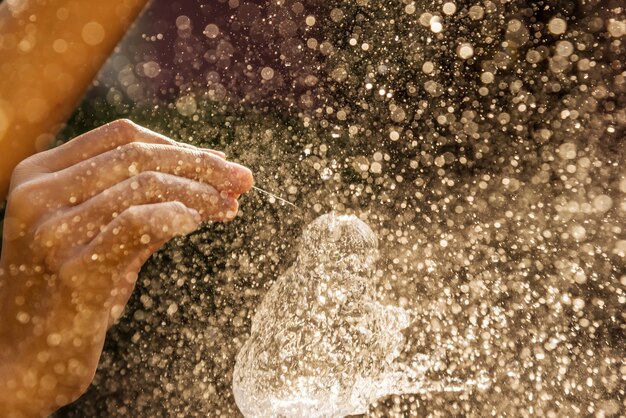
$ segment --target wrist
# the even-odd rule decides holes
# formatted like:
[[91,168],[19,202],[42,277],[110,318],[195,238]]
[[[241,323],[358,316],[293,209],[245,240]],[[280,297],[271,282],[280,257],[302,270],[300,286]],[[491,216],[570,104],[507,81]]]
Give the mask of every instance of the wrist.
[[[0,417],[5,418],[19,418],[46,417],[62,406],[68,404],[80,395],[79,389],[70,393],[64,382],[64,377],[71,374],[65,357],[68,351],[66,347],[52,347],[47,337],[50,333],[49,322],[58,322],[58,310],[52,309],[53,313],[47,312],[51,307],[28,307],[28,300],[42,300],[34,285],[29,288],[31,292],[25,297],[12,291],[11,280],[30,280],[39,285],[42,281],[32,275],[4,275],[0,273],[0,347]],[[82,385],[80,391],[87,386]]]
[[3,417],[10,418],[25,418],[46,417],[56,410],[59,406],[54,405],[54,394],[50,391],[44,393],[40,390],[41,384],[45,379],[40,378],[35,370],[23,367],[23,359],[12,359],[12,362],[8,364],[2,364],[0,368],[0,411],[5,411]]

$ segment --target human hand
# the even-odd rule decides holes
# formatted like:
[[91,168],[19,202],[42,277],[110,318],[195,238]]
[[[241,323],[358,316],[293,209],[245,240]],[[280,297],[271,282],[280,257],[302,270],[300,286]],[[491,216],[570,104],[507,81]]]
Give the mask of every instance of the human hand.
[[61,146],[24,160],[14,171],[4,223],[3,247],[0,262],[0,411],[8,411],[16,417],[44,416],[81,396],[93,379],[108,327],[120,316],[132,292],[140,267],[150,255],[172,237],[191,233],[203,220],[224,221],[234,219],[238,209],[237,198],[252,187],[252,174],[247,168],[227,161],[222,153],[175,142],[128,121],[121,120],[111,123],[81,136]]

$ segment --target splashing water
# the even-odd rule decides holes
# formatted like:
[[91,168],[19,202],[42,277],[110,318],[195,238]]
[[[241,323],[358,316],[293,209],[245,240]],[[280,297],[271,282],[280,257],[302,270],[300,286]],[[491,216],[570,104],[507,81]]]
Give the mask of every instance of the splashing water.
[[400,331],[408,327],[412,313],[402,308],[383,305],[376,301],[373,283],[374,264],[378,257],[377,238],[371,229],[357,217],[332,214],[320,216],[305,229],[297,261],[271,288],[259,307],[253,320],[251,336],[238,354],[234,371],[233,390],[237,404],[245,417],[339,417],[366,412],[368,405],[378,398],[391,394],[465,390],[474,385],[485,386],[485,379],[466,381],[431,382],[423,380],[425,373],[435,363],[426,356],[419,355],[409,364],[394,364],[404,345],[404,339]]

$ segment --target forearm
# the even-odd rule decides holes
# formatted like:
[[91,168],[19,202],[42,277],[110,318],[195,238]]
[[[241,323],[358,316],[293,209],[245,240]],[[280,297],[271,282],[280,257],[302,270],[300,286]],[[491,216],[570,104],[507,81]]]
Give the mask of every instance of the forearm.
[[[61,300],[54,300],[44,304],[37,302],[28,309],[25,305],[27,301],[39,301],[50,299],[45,297],[45,278],[33,276],[11,278],[19,281],[33,283],[25,292],[16,293],[6,289],[7,277],[0,273],[0,340],[0,417],[46,417],[60,407],[72,402],[86,390],[92,379],[104,338],[105,329],[97,324],[106,322],[106,315],[103,311],[87,331],[78,327],[77,319],[80,317],[70,304],[65,303]],[[95,317],[95,313],[88,318]]]
[[110,0],[98,2],[65,0],[47,0],[42,1],[4,2],[0,5],[0,148],[0,200],[6,197],[11,173],[18,162],[48,146],[52,137],[69,116],[99,69],[148,0]]
[[[44,337],[18,335],[6,341],[10,346],[4,343],[0,344],[0,405],[0,411],[10,412],[8,417],[46,417],[59,408],[73,402],[85,392],[92,380],[104,339],[104,334],[88,335],[66,327],[61,328],[45,325],[39,329]],[[39,330],[32,333],[35,327],[30,327],[29,333],[36,334]],[[104,319],[99,319],[97,323],[106,323]],[[99,328],[96,323],[93,328]],[[4,418],[8,416],[0,414]]]
[[[54,400],[49,396],[44,399],[38,396],[37,392],[39,372],[35,369],[37,362],[30,353],[34,350],[25,349],[23,340],[16,332],[15,311],[10,308],[6,292],[1,285],[6,284],[5,277],[0,273],[0,317],[4,320],[0,321],[0,409],[2,417],[11,418],[31,418],[48,416],[54,409],[51,404]],[[33,369],[30,373],[28,370],[28,363]]]
[[[12,353],[7,357],[7,351],[1,348],[5,355],[0,354],[0,409],[6,418],[23,418],[46,417],[59,407],[55,405],[55,397],[50,391],[45,394],[39,393],[42,377],[35,368],[37,362],[35,358],[27,361],[25,357],[19,358]],[[51,378],[47,377],[43,379],[43,384],[49,384]],[[26,367],[29,362],[31,367]]]

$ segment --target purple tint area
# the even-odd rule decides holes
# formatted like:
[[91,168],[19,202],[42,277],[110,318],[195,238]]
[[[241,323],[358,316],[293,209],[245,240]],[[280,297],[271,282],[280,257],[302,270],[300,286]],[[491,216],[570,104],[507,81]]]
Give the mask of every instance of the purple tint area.
[[277,101],[290,104],[298,97],[315,86],[321,59],[320,51],[307,47],[307,39],[316,35],[316,25],[306,25],[306,17],[324,7],[320,0],[285,1],[237,0],[198,1],[190,0],[178,2],[155,1],[151,3],[108,62],[98,78],[98,83],[103,87],[115,89],[135,102],[174,99],[184,92],[206,93],[214,100],[234,99],[241,102],[254,104],[263,101]]

